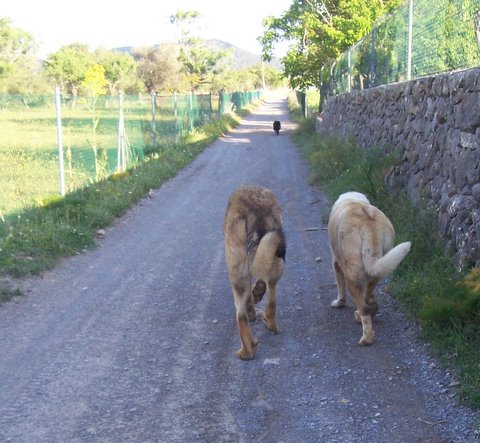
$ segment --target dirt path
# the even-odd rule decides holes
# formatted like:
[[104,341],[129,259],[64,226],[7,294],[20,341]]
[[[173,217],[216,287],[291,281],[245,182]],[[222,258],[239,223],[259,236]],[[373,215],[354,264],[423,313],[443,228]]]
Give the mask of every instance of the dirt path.
[[[111,226],[95,250],[64,261],[58,268],[23,284],[28,295],[0,306],[0,441],[20,442],[358,442],[474,442],[480,416],[455,404],[454,388],[447,386],[454,380],[426,356],[425,347],[415,339],[415,329],[398,310],[389,295],[379,295],[380,314],[375,324],[376,342],[371,348],[359,347],[360,327],[353,320],[353,304],[340,311],[328,307],[335,296],[334,278],[330,266],[330,254],[320,215],[325,199],[309,185],[307,168],[292,144],[285,100],[273,99],[243,121],[242,125],[207,149],[194,163]],[[286,270],[278,290],[278,320],[282,333],[272,336],[259,321],[252,326],[260,342],[256,360],[245,362],[233,358],[239,343],[234,317],[234,307],[224,263],[222,223],[228,195],[242,183],[269,186],[282,204],[288,245]],[[282,120],[283,131],[276,137],[270,127],[274,119]]]

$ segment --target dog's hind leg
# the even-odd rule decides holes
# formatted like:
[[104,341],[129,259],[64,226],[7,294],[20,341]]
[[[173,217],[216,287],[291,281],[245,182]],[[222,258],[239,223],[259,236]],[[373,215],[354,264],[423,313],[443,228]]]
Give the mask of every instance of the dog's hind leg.
[[279,332],[279,328],[276,319],[276,290],[277,280],[267,282],[267,288],[268,294],[264,312],[264,321],[267,328],[269,330],[272,332],[277,333]]
[[375,291],[377,283],[376,281],[369,281],[369,282],[366,289],[365,296],[364,298],[372,318],[373,319],[377,313],[379,308],[375,298]]
[[365,303],[364,296],[362,289],[358,284],[349,282],[348,287],[351,294],[354,299],[358,309],[355,313],[355,319],[362,324],[363,333],[361,338],[359,342],[360,345],[371,345],[373,342],[374,333],[372,327],[372,312],[369,306]]
[[258,340],[252,336],[249,324],[249,318],[247,305],[252,297],[250,286],[250,281],[243,281],[232,284],[234,294],[236,310],[236,320],[240,336],[241,344],[241,348],[236,353],[237,358],[247,360],[254,358]]
[[255,292],[251,291],[246,303],[246,307],[248,319],[251,321],[255,321],[256,319],[256,314],[255,305],[256,303],[254,297],[254,293]]
[[337,285],[338,294],[336,299],[331,303],[331,307],[338,308],[344,307],[346,302],[346,283],[344,274],[339,264],[334,259],[333,264],[333,268],[335,273]]
[[265,293],[267,288],[266,284],[263,280],[259,279],[258,279],[252,289],[253,298],[254,304],[258,304],[262,299]]

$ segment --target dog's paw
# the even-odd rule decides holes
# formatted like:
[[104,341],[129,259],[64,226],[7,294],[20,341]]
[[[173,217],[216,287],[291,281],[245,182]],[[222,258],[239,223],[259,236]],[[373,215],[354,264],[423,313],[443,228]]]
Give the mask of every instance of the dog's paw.
[[264,316],[263,319],[265,325],[268,330],[276,334],[280,332],[278,325],[275,320],[271,321],[268,321]]
[[257,304],[262,300],[267,288],[266,283],[262,280],[257,280],[252,290],[253,295],[254,303]]
[[373,344],[373,336],[371,337],[362,336],[362,337],[358,343],[359,345],[364,346],[369,346]]
[[334,308],[341,308],[345,306],[345,300],[337,299],[335,299],[331,304],[330,306]]
[[250,351],[246,350],[243,346],[235,353],[236,357],[242,360],[250,360],[254,359],[258,343],[258,339],[252,337],[251,342],[251,349]]
[[238,350],[235,354],[238,359],[245,360],[250,360],[254,359],[255,355],[254,352],[247,352],[242,348]]

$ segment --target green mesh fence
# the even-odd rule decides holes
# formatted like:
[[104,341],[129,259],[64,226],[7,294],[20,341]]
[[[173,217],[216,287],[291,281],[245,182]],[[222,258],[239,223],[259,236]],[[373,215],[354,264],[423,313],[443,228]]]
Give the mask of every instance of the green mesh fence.
[[[414,0],[412,13],[410,17],[410,5],[408,1],[394,12],[377,23],[371,33],[354,45],[331,66],[330,93],[342,93],[357,89],[361,89],[448,71],[478,66],[480,62],[479,40],[480,36],[480,0]],[[409,58],[409,20],[411,16],[411,50]]]
[[[56,98],[54,94],[47,96],[30,96],[0,95],[0,221],[10,214],[30,205],[40,204],[50,197],[61,193],[63,179],[64,193],[85,186],[142,162],[145,156],[166,146],[174,147],[181,137],[199,128],[210,120],[261,97],[261,91],[240,93],[220,94],[153,96],[148,95],[113,97],[108,96],[90,97],[60,97],[62,151],[60,151],[58,140]],[[60,157],[63,161],[62,169]]]

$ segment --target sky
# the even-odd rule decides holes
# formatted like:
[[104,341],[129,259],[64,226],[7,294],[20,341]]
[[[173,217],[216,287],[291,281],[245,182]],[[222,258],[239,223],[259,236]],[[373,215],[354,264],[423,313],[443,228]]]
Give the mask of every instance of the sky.
[[[0,4],[0,17],[10,17],[14,26],[32,34],[39,46],[38,55],[42,58],[63,46],[73,43],[88,44],[90,51],[100,47],[108,49],[125,46],[152,46],[158,43],[177,40],[177,28],[169,22],[169,17],[180,10],[197,11],[201,14],[196,30],[191,34],[202,38],[222,40],[240,48],[257,54],[261,54],[261,46],[257,39],[263,32],[262,19],[266,16],[272,15],[278,17],[290,6],[291,0],[137,0],[126,2],[102,0],[84,0],[80,1],[56,0],[3,0]],[[279,45],[275,55],[281,56],[285,53],[286,45]]]

